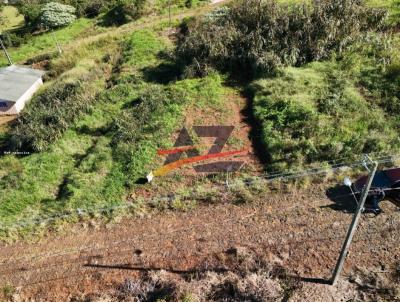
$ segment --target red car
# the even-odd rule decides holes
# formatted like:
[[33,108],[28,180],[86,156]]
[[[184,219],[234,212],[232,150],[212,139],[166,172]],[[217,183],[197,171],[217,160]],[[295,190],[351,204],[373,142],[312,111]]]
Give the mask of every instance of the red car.
[[[400,168],[392,168],[394,169],[389,169],[377,171],[373,180],[365,205],[365,211],[372,212],[378,215],[382,211],[379,206],[379,203],[385,199],[389,200],[399,207],[400,207]],[[353,188],[358,200],[360,196],[362,191],[366,184],[368,175],[360,177],[353,185]]]

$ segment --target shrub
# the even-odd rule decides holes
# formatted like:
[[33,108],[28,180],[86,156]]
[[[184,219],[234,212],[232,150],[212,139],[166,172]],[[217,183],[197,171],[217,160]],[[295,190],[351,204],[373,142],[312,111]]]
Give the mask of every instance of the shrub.
[[16,6],[20,14],[24,15],[25,26],[31,30],[29,31],[33,31],[36,29],[40,22],[40,20],[42,5],[40,1],[25,1],[21,0],[16,3]]
[[137,19],[143,15],[145,6],[146,0],[117,0],[116,5],[108,12],[106,14],[103,19],[103,24],[107,26],[117,25],[118,26]]
[[27,41],[30,37],[31,36],[27,35],[21,36],[14,33],[4,33],[0,35],[0,37],[3,41],[4,45],[7,47],[18,47]]
[[186,100],[183,94],[175,90],[156,85],[152,85],[145,89],[136,100],[133,101],[131,107],[123,112],[119,117],[114,120],[112,144],[114,148],[114,155],[123,166],[125,170],[124,174],[128,176],[127,184],[132,185],[138,177],[145,175],[149,172],[146,168],[152,161],[156,153],[156,149],[162,145],[162,143],[169,139],[169,135],[174,130],[181,115],[181,104]]
[[90,17],[89,18],[98,16],[101,12],[101,11],[107,7],[107,2],[105,2],[101,0],[93,0],[95,1],[90,1],[84,6],[83,11],[83,15]]
[[41,10],[40,23],[43,26],[47,28],[56,28],[65,26],[71,24],[76,18],[75,14],[76,10],[74,7],[54,2],[50,2],[45,5]]
[[87,17],[94,17],[98,16],[101,12],[105,11],[111,6],[115,3],[115,0],[64,0],[62,4],[67,4],[75,7],[77,16],[80,17],[86,16]]
[[187,24],[178,41],[176,52],[177,61],[185,68],[187,75],[204,75],[212,67],[224,70],[240,70],[250,76],[273,71],[277,67],[284,65],[298,66],[314,60],[321,60],[329,57],[336,52],[341,52],[359,37],[364,30],[379,28],[387,15],[386,11],[379,9],[371,9],[361,5],[359,0],[321,1],[316,1],[311,5],[306,4],[290,6],[278,5],[275,1],[243,0],[227,8],[221,8],[203,17]]
[[94,99],[84,84],[85,82],[89,83],[94,80],[95,75],[89,75],[88,77],[77,80],[64,82],[60,82],[51,86],[38,95],[29,103],[13,125],[9,133],[9,149],[16,150],[32,151],[36,152],[45,150],[52,143],[56,140],[75,122],[76,118],[89,110]]

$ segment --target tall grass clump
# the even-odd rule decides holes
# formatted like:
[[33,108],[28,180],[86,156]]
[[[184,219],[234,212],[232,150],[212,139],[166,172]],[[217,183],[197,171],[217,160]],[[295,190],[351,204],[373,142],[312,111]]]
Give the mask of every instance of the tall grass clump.
[[37,95],[25,108],[23,113],[12,126],[9,135],[9,146],[11,150],[20,150],[38,152],[47,149],[55,140],[59,139],[62,135],[76,120],[80,116],[88,111],[95,100],[95,96],[92,93],[89,82],[96,81],[97,76],[95,71],[77,79],[71,79],[52,85]]
[[179,121],[181,120],[183,105],[186,99],[182,93],[170,87],[163,87],[160,85],[151,85],[145,88],[136,100],[114,120],[112,132],[113,132],[112,144],[114,152],[114,159],[120,163],[124,173],[128,177],[126,182],[128,186],[133,185],[137,179],[146,175],[150,171],[147,170],[154,159],[157,149],[170,140],[170,135],[175,129]]
[[311,4],[282,5],[274,1],[248,0],[243,0],[230,6],[220,8],[203,17],[186,21],[182,26],[181,35],[178,41],[176,52],[177,60],[184,69],[187,75],[205,75],[213,68],[228,71],[240,72],[250,77],[265,73],[272,73],[277,67],[285,65],[299,66],[309,62],[328,58],[334,53],[340,53],[361,36],[364,31],[376,29],[383,25],[387,14],[386,10],[366,7],[359,0],[315,1]]
[[380,154],[385,153],[392,153],[400,149],[400,141],[397,134],[395,120],[388,118],[382,109],[370,103],[360,94],[355,83],[351,80],[333,63],[328,62],[322,63],[316,62],[301,68],[289,67],[281,70],[276,78],[255,81],[250,87],[253,94],[253,110],[255,118],[260,123],[261,140],[266,150],[266,160],[270,162],[269,169],[274,170],[282,170],[302,167],[315,163],[328,162],[338,158],[354,160],[364,153]]
[[103,20],[103,25],[109,26],[116,25],[118,26],[129,22],[137,19],[143,15],[145,11],[146,0],[116,0],[114,6],[104,15]]

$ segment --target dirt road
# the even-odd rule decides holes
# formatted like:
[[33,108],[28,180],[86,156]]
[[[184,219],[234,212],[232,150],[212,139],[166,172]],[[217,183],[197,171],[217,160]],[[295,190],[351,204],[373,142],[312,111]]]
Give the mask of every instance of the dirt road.
[[[115,226],[98,229],[84,228],[77,226],[67,235],[52,237],[37,243],[20,243],[1,247],[0,258],[0,284],[4,285],[8,284],[19,289],[24,297],[42,298],[48,301],[66,301],[74,292],[86,293],[106,288],[130,276],[134,277],[145,271],[162,269],[174,272],[193,271],[207,263],[207,267],[220,267],[220,255],[234,247],[246,247],[276,263],[283,266],[289,275],[304,278],[316,278],[329,279],[351,216],[332,205],[332,201],[326,197],[325,188],[321,187],[290,194],[267,194],[264,203],[238,206],[230,204],[210,205],[188,212],[173,212],[135,219],[126,220]],[[374,271],[387,269],[399,260],[400,252],[399,238],[400,212],[389,203],[384,204],[385,213],[375,218],[364,215],[354,240],[345,268],[345,275],[351,273],[355,266]],[[321,294],[316,291],[316,297]]]

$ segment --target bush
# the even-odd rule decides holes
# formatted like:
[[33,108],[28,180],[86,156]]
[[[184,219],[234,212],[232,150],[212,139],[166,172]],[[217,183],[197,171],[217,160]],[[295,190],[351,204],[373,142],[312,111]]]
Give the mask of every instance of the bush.
[[145,175],[149,172],[146,168],[153,161],[157,148],[161,147],[163,142],[169,139],[169,135],[173,132],[181,115],[181,104],[185,101],[185,97],[181,92],[160,86],[156,85],[152,85],[145,89],[136,100],[132,103],[132,107],[124,111],[119,117],[114,120],[112,144],[114,151],[114,157],[124,166],[124,174],[127,175],[127,185],[133,185],[138,177]]
[[16,121],[13,125],[9,133],[9,148],[12,150],[20,150],[37,152],[47,149],[49,145],[62,136],[62,135],[71,125],[80,116],[91,108],[91,102],[95,99],[90,95],[85,95],[84,92],[88,93],[85,89],[84,83],[92,81],[91,75],[85,79],[58,83],[50,87],[32,99],[27,105],[23,113]]
[[102,11],[104,9],[107,7],[107,2],[105,2],[101,0],[93,0],[95,1],[90,1],[84,6],[83,11],[83,15],[90,18],[98,16]]
[[275,1],[243,0],[227,8],[221,8],[201,18],[186,24],[178,41],[176,52],[177,60],[186,71],[186,75],[205,75],[211,66],[223,70],[233,70],[237,73],[238,69],[252,77],[258,74],[272,72],[278,67],[284,65],[299,66],[311,61],[324,59],[329,57],[334,53],[340,53],[360,36],[363,31],[371,29],[376,29],[383,24],[387,12],[381,9],[371,9],[361,5],[359,0],[315,1],[312,6],[306,4],[290,6],[278,5]]
[[14,33],[4,33],[0,35],[1,40],[2,39],[5,46],[6,47],[18,47],[26,42],[30,37],[30,35],[25,35],[21,36]]
[[40,24],[46,28],[56,28],[66,26],[70,24],[77,19],[75,15],[76,11],[75,7],[54,2],[49,2],[41,9]]
[[145,6],[146,0],[117,0],[116,5],[108,12],[106,14],[103,19],[103,24],[106,26],[112,26],[114,25],[119,26],[126,23],[137,19],[143,15]]
[[101,12],[106,11],[111,5],[115,4],[115,0],[64,0],[63,3],[66,4],[70,5],[75,7],[76,11],[76,15],[79,17],[89,17],[89,18],[98,16]]
[[16,3],[16,6],[20,14],[24,15],[25,26],[31,30],[29,31],[34,31],[40,23],[40,19],[42,6],[41,2],[33,0],[34,1],[25,1],[21,0]]

